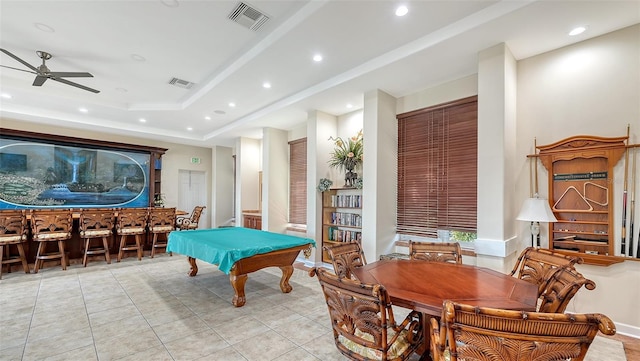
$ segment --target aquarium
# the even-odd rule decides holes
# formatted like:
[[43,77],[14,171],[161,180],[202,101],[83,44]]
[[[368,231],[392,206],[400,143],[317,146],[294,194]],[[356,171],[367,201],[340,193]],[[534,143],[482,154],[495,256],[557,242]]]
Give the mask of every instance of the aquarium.
[[62,207],[66,208],[83,207],[147,207],[149,203],[149,170],[150,154],[146,153],[117,150],[88,148],[10,139],[0,139],[0,209]]

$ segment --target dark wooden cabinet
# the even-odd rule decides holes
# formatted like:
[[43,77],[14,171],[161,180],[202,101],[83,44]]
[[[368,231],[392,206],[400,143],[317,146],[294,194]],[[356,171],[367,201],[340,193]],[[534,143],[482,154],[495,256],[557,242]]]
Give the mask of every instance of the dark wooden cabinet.
[[629,137],[606,138],[591,136],[574,136],[552,144],[538,147],[540,160],[548,172],[549,203],[558,221],[549,226],[549,249],[571,254],[577,253],[584,259],[585,263],[606,265],[623,261],[623,257],[615,257],[618,253],[614,246],[613,208],[614,202],[614,167],[620,160],[626,149],[625,142]]
[[248,228],[260,230],[262,229],[262,218],[260,213],[256,212],[250,212],[252,213],[247,212],[249,213],[243,213],[243,227]]

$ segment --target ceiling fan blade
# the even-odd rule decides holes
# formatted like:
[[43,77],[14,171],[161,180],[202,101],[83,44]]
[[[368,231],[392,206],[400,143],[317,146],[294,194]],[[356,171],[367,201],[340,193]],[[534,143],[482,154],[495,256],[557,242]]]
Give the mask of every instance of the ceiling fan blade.
[[21,69],[13,67],[2,65],[0,65],[0,67],[8,68],[10,69],[26,72],[34,74],[38,74],[37,73],[29,70]]
[[44,82],[49,78],[45,77],[47,76],[37,75],[32,85],[35,86],[42,86]]
[[38,72],[37,68],[28,63],[10,52],[4,49],[0,48],[0,51],[13,58],[27,67],[37,73]]
[[56,77],[93,77],[93,75],[87,72],[50,72],[49,75]]
[[52,80],[56,81],[82,89],[95,93],[100,93],[100,91],[72,82],[65,79],[51,77]]

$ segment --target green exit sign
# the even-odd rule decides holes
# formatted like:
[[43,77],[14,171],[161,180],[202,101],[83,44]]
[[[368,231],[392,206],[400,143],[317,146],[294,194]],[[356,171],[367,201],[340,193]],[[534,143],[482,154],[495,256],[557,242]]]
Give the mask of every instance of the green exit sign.
[[199,157],[192,157],[191,159],[191,163],[194,164],[200,164],[201,161]]

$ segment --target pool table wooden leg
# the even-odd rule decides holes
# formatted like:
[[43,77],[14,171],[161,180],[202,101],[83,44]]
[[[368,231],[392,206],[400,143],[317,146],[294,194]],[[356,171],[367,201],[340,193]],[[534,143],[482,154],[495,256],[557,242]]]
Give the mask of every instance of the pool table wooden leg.
[[232,273],[230,276],[230,283],[234,289],[235,293],[232,300],[232,304],[236,307],[242,307],[246,302],[245,291],[244,293],[245,284],[248,278],[247,274],[236,275]]
[[283,293],[288,293],[292,291],[292,287],[289,283],[289,279],[290,279],[293,273],[294,269],[292,265],[287,265],[289,266],[282,266],[278,267],[282,270],[282,277],[280,283],[280,287]]
[[198,268],[196,263],[196,259],[192,257],[189,257],[187,258],[191,268],[190,269],[188,275],[192,277],[196,276],[197,272],[198,272]]

